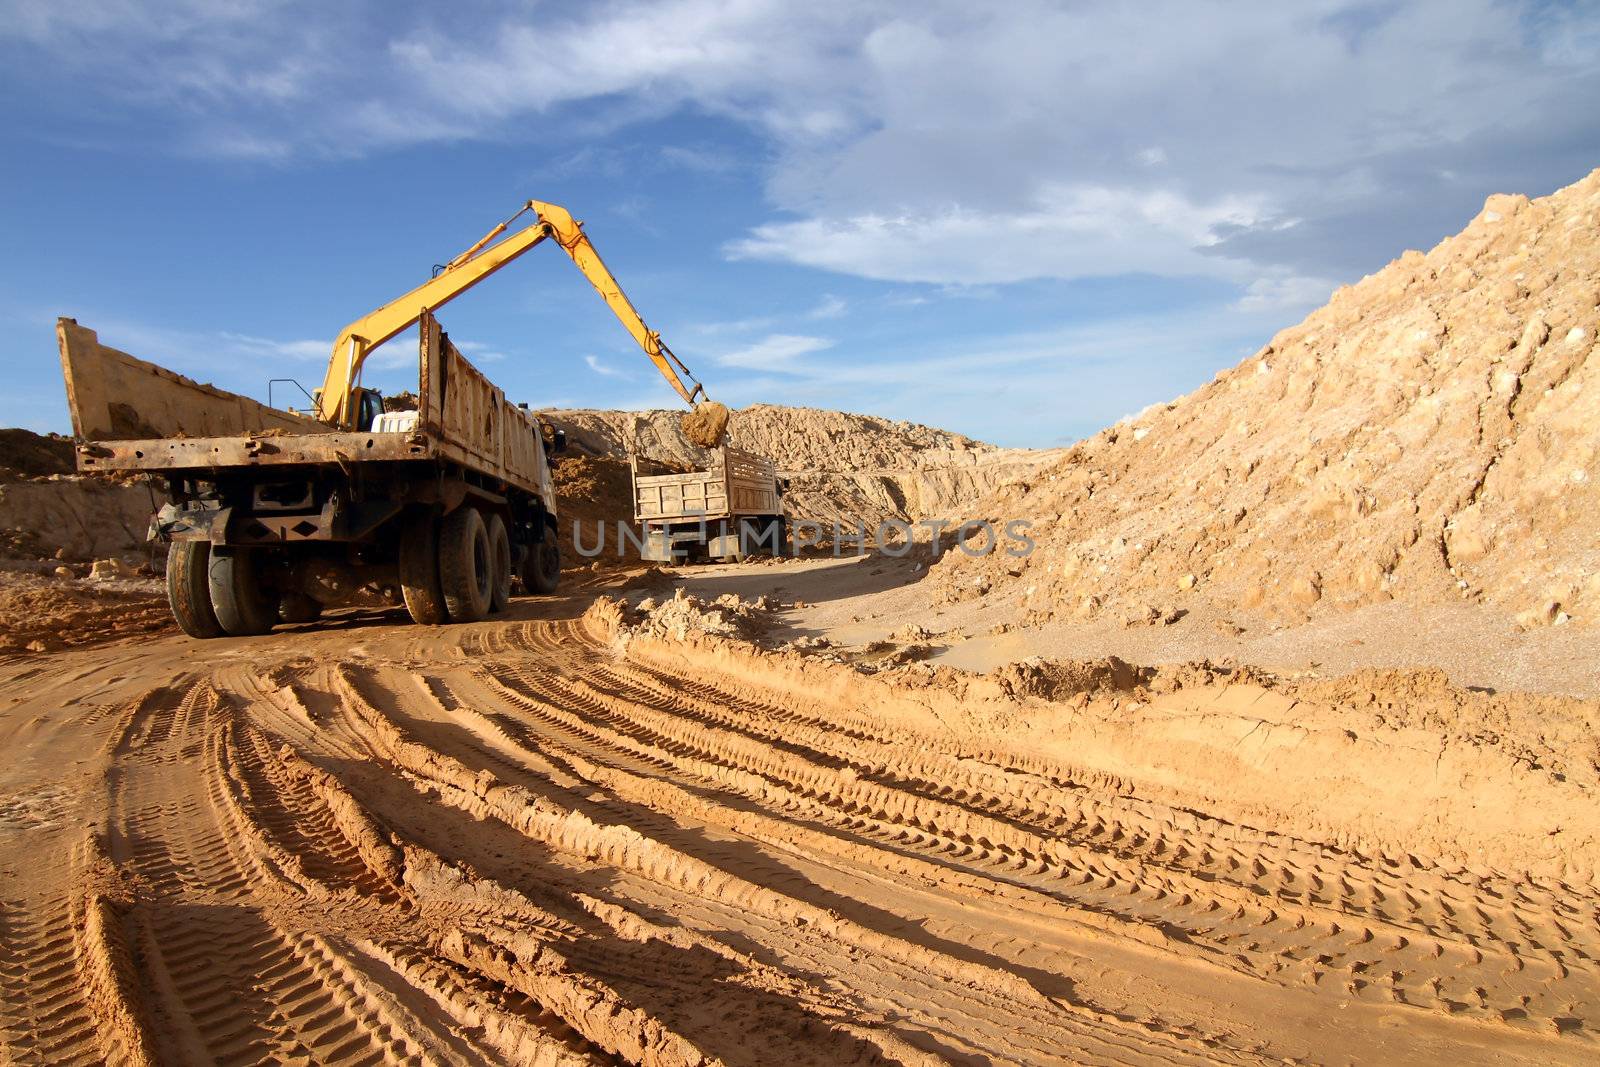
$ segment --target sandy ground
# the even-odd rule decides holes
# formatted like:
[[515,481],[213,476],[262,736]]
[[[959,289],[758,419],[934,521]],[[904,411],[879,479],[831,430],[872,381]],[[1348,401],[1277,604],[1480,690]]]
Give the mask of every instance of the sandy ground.
[[[648,638],[590,587],[550,601],[519,600],[499,622],[425,629],[388,615],[341,615],[322,627],[201,643],[173,635],[2,661],[0,699],[0,1039],[8,1062],[820,1063],[1593,1062],[1599,996],[1594,752],[1580,758],[1571,737],[1593,736],[1594,706],[1546,701],[1537,731],[1485,697],[1418,688],[1407,720],[1402,687],[1285,689],[1242,672],[1187,669],[1132,678],[1106,666],[961,677],[918,664],[869,678],[835,662],[708,637]],[[876,601],[825,596],[835,571],[815,563],[700,570],[691,582],[706,589],[746,579],[817,604],[791,613],[796,628],[900,596],[886,569]]]
[[1002,597],[931,606],[923,565],[911,559],[846,555],[842,557],[768,562],[754,566],[716,565],[677,569],[677,585],[708,599],[729,591],[745,597],[767,594],[805,606],[783,610],[778,637],[825,637],[848,648],[901,637],[909,624],[924,628],[929,661],[978,672],[1031,657],[1080,659],[1116,656],[1138,664],[1172,664],[1203,660],[1253,665],[1296,676],[1331,677],[1363,668],[1439,668],[1458,686],[1596,698],[1600,690],[1600,628],[1574,625],[1523,631],[1508,612],[1474,603],[1414,605],[1398,600],[1289,625],[1241,610],[1225,613],[1198,597],[1174,623],[1130,626],[1114,618],[1088,623],[1060,621],[1026,629],[1013,625],[1020,611],[1014,600]]

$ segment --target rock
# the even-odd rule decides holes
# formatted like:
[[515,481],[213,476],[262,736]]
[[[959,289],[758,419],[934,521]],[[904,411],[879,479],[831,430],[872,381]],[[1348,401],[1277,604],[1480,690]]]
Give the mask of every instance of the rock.
[[36,653],[42,653],[48,650],[46,645],[42,641],[34,640],[29,642],[23,647],[28,651]]
[[1551,625],[1561,613],[1561,606],[1558,601],[1548,600],[1518,614],[1515,620],[1518,627],[1524,630],[1528,630]]
[[1186,573],[1179,578],[1177,584],[1179,589],[1183,591],[1193,590],[1197,584],[1197,577],[1192,573]]
[[1134,606],[1124,618],[1123,623],[1124,627],[1132,627],[1142,625],[1150,625],[1162,620],[1164,614],[1153,606],[1148,604]]
[[89,576],[93,580],[99,581],[130,578],[137,576],[137,567],[129,564],[120,559],[110,558],[94,561]]
[[1289,597],[1292,602],[1302,607],[1310,607],[1322,598],[1322,589],[1320,575],[1313,574],[1297,576],[1291,584],[1289,591]]
[[72,570],[68,567],[63,565],[55,568],[52,573],[57,577],[62,578],[71,578],[74,576]]

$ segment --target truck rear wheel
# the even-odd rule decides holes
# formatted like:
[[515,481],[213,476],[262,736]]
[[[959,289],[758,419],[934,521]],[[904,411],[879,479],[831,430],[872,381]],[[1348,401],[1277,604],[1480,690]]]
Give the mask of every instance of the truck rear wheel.
[[399,556],[399,575],[404,603],[412,619],[420,625],[440,625],[449,620],[440,580],[439,552],[440,524],[431,513],[421,513],[409,518],[402,531]]
[[493,568],[491,591],[490,611],[497,614],[507,609],[511,595],[512,569],[510,539],[503,519],[499,514],[491,513],[486,521]]
[[557,591],[560,574],[560,561],[559,546],[554,529],[545,529],[543,539],[532,546],[523,567],[523,582],[529,593],[537,595],[551,595]]
[[315,621],[321,617],[323,610],[323,604],[304,593],[295,591],[283,594],[278,603],[278,620],[285,623],[306,623]]
[[439,576],[446,608],[451,622],[474,622],[484,619],[490,608],[494,575],[494,560],[487,529],[482,515],[475,507],[461,506],[447,516],[442,523],[439,550]]
[[189,636],[202,639],[220,637],[224,632],[212,607],[209,589],[208,570],[210,543],[203,541],[174,541],[168,547],[166,576],[170,609],[180,628]]
[[246,636],[268,633],[277,620],[277,602],[267,596],[260,577],[256,552],[250,549],[237,548],[229,550],[211,552],[207,570],[211,603],[221,629],[231,636]]

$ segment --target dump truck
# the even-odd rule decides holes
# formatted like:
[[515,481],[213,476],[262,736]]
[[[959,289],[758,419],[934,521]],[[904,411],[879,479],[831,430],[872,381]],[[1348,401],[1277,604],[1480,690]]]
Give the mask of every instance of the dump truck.
[[747,451],[724,446],[715,450],[708,470],[686,472],[666,471],[661,465],[636,455],[630,459],[635,521],[643,530],[642,558],[660,562],[682,562],[709,559],[735,563],[758,551],[780,556],[786,539],[786,521],[783,508],[784,479],[778,477],[772,461]]
[[[560,557],[550,455],[563,449],[564,437],[489,381],[450,341],[434,314],[441,306],[546,239],[554,239],[585,275],[664,377],[690,406],[703,441],[721,437],[728,416],[640,317],[569,212],[531,199],[521,210],[449,261],[415,289],[349,324],[335,341],[324,381],[307,412],[276,408],[193,380],[100,343],[96,333],[71,319],[58,320],[57,334],[81,473],[142,472],[163,484],[166,500],[152,519],[149,537],[167,545],[167,585],[172,614],[184,632],[199,638],[261,634],[280,622],[310,622],[328,607],[402,603],[417,623],[469,622],[505,608],[518,582],[526,593],[551,594],[559,585]],[[414,408],[388,412],[382,395],[360,383],[369,352],[413,326],[419,327],[418,380]],[[535,215],[527,227],[501,238],[524,212]]]

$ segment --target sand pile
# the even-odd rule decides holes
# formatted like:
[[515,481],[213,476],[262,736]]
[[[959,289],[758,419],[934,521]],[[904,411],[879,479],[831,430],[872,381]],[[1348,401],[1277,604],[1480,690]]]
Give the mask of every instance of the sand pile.
[[21,428],[0,429],[0,480],[6,481],[74,473],[74,454],[71,438],[56,434],[41,435]]
[[[870,528],[887,519],[913,520],[962,511],[973,501],[1001,485],[1031,472],[1061,453],[999,448],[964,436],[918,424],[820,409],[759,404],[733,411],[728,429],[730,445],[771,458],[790,483],[789,514],[824,521],[865,522]],[[689,469],[705,467],[708,453],[685,437],[679,412],[562,411],[552,414],[551,421],[566,431],[573,450],[591,455],[624,458],[632,453]]]
[[1600,171],[1546,199],[1494,195],[1465,230],[1426,253],[1410,251],[1374,275],[1335,293],[1329,304],[1196,392],[1123,421],[1078,445],[1037,477],[993,493],[981,506],[988,518],[1032,518],[1038,549],[1026,559],[949,554],[932,573],[937,598],[950,601],[982,596],[1014,598],[1024,621],[1132,612],[1160,619],[1204,599],[1289,619],[1401,597],[1430,601],[1467,597],[1518,614],[1525,626],[1588,619],[1600,612],[1600,383],[1595,339],[1600,320],[1600,179]]
[[39,653],[70,647],[83,647],[127,637],[175,630],[166,601],[164,581],[152,578],[140,579],[89,580],[9,572],[0,574],[0,656],[21,652]]
[[659,601],[652,597],[643,598],[632,610],[619,604],[620,631],[626,635],[683,640],[692,634],[750,640],[762,634],[770,625],[775,603],[767,595],[748,600],[729,592],[708,601],[679,589],[670,598]]
[[142,485],[112,483],[101,479],[80,478],[73,473],[72,441],[56,435],[39,435],[23,429],[0,429],[0,558],[15,560],[88,560],[142,551],[145,534],[153,509],[149,489]]
[[[633,523],[631,476],[628,462],[618,458],[577,453],[557,457],[550,467],[557,500],[557,511],[562,539],[564,568],[585,565],[591,561],[568,549],[575,523],[585,549],[598,545],[600,549],[597,558],[611,560],[626,558],[619,550],[615,522]],[[607,531],[602,543],[599,532],[603,528]]]

